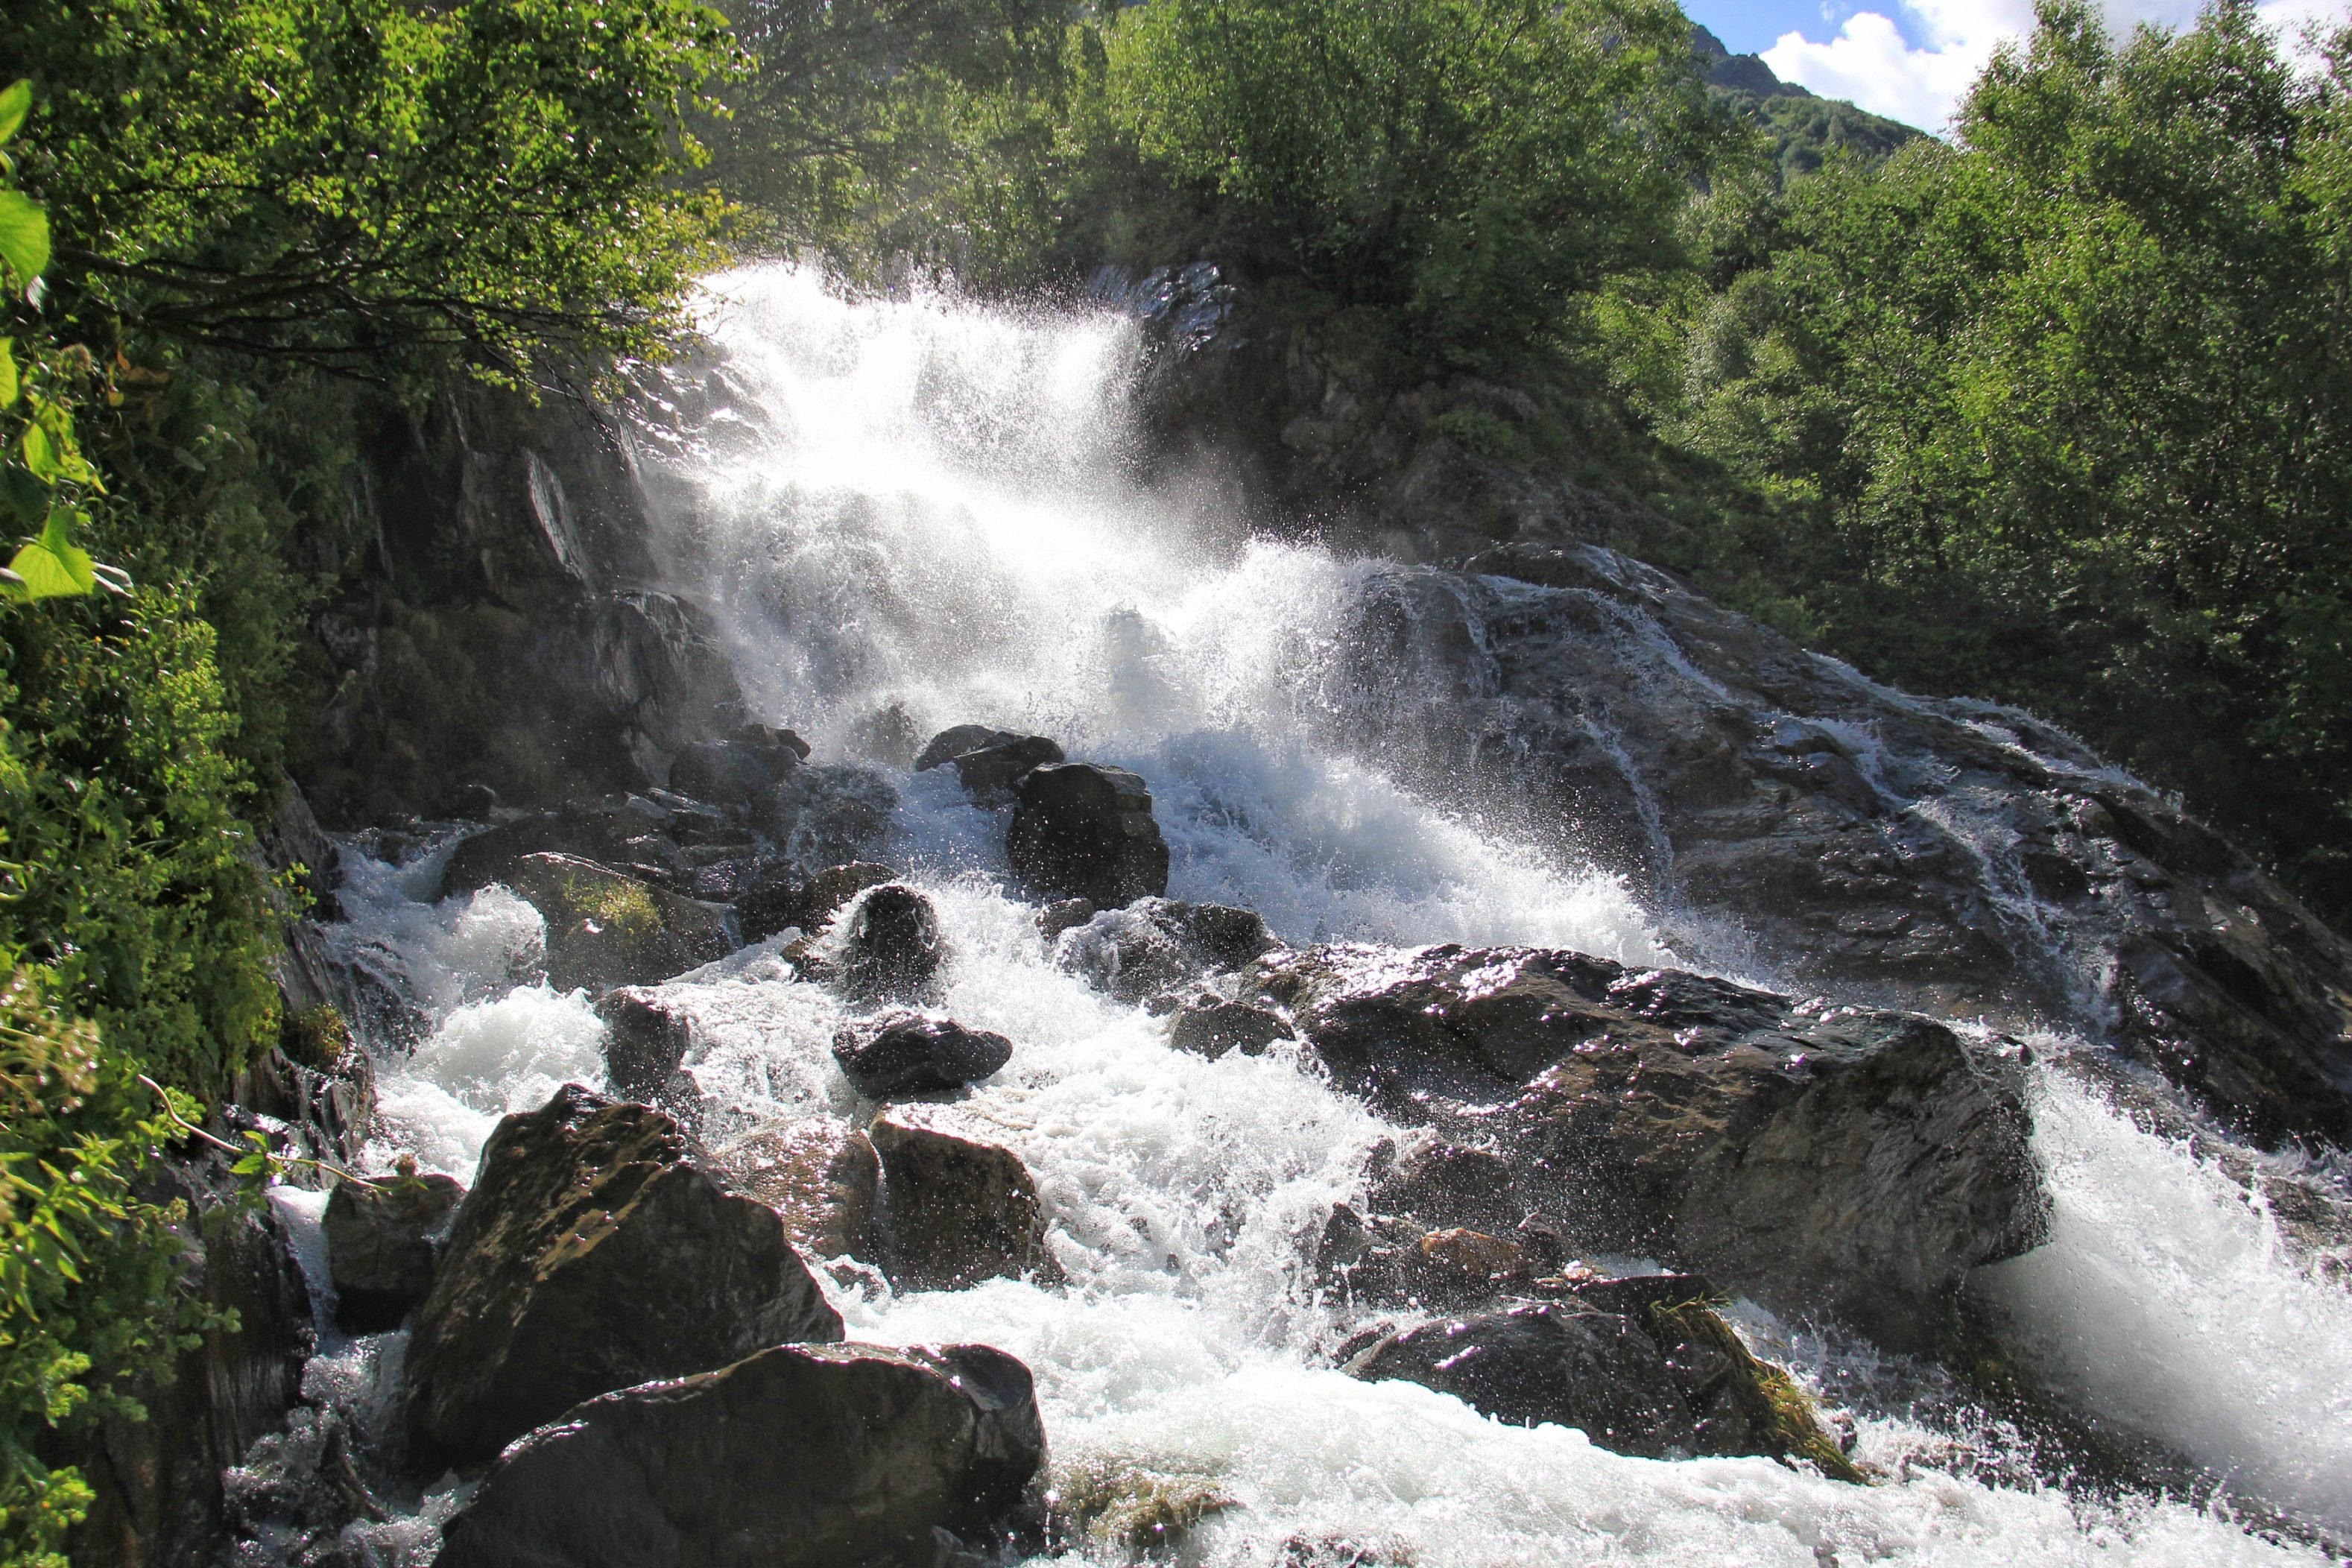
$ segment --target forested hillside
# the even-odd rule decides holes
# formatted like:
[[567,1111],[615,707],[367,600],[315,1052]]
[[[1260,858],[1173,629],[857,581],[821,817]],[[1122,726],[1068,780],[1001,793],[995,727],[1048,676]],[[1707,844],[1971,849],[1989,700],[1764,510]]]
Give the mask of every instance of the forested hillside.
[[315,615],[377,549],[351,487],[370,433],[475,388],[562,400],[674,346],[693,279],[733,255],[821,253],[852,288],[932,271],[978,291],[1067,300],[1100,270],[1215,261],[1267,310],[1342,323],[1395,386],[1469,377],[1512,398],[1431,414],[1446,441],[1601,497],[1613,540],[1887,683],[2021,704],[2070,727],[2236,836],[2328,919],[2352,915],[2352,32],[2307,76],[2243,3],[2219,5],[2191,31],[2113,36],[2085,5],[2050,0],[2032,43],[1995,58],[1944,141],[1718,68],[1666,0],[29,0],[0,8],[3,258],[0,508],[21,542],[0,614],[0,1157],[10,1231],[0,1261],[0,1563],[52,1563],[89,1490],[57,1448],[205,1324],[174,1280],[176,1212],[146,1202],[136,1173],[266,1050],[318,1050],[320,1021],[286,1018],[271,970],[298,888],[255,851],[284,778],[329,769],[320,718],[338,694]]

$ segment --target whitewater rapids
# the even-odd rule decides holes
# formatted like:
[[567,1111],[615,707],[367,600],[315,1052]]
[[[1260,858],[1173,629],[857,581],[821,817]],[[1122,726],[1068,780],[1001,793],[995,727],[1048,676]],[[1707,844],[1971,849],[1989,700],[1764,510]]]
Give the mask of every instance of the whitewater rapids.
[[[2208,1468],[2218,1489],[2199,1501],[2099,1494],[2035,1479],[2010,1433],[1953,1402],[1937,1373],[1743,1307],[1738,1325],[1856,1425],[1856,1459],[1885,1479],[1856,1489],[1762,1459],[1643,1460],[1600,1450],[1573,1429],[1506,1427],[1418,1385],[1360,1384],[1329,1368],[1339,1329],[1304,1272],[1307,1246],[1391,1128],[1284,1051],[1208,1061],[1169,1049],[1160,1023],[1053,967],[1003,862],[1003,817],[971,805],[949,771],[887,767],[902,740],[971,721],[1056,736],[1073,757],[1130,766],[1148,779],[1173,854],[1171,895],[1255,908],[1286,941],[1528,942],[1579,948],[1632,963],[1684,963],[1622,884],[1564,851],[1514,842],[1465,803],[1417,799],[1347,743],[1338,630],[1378,564],[1250,537],[1181,491],[1141,489],[1127,476],[1139,333],[1118,313],[1011,313],[933,296],[848,301],[803,270],[766,267],[714,279],[704,304],[718,412],[648,405],[639,457],[674,583],[717,614],[754,716],[808,736],[818,757],[883,763],[902,803],[878,854],[934,898],[951,948],[946,1010],[1017,1042],[1013,1062],[971,1101],[1036,1175],[1066,1288],[999,1280],[962,1292],[895,1293],[872,1271],[835,1268],[827,1283],[857,1340],[992,1342],[1033,1367],[1057,1468],[1122,1463],[1197,1481],[1228,1500],[1183,1545],[1184,1561],[1217,1564],[1792,1563],[2242,1563],[2330,1561],[2320,1548],[2249,1531],[2233,1506],[2352,1533],[2352,1294],[2305,1270],[2247,1190],[2197,1152],[2142,1131],[2072,1079],[2044,1068],[2034,1084],[2035,1141],[2057,1205],[2052,1242],[1985,1279],[2051,1380],[2104,1419],[2158,1439]],[[394,868],[352,853],[339,942],[391,976],[434,1025],[415,1054],[379,1058],[389,1132],[369,1152],[383,1167],[402,1152],[467,1180],[499,1114],[539,1106],[565,1079],[601,1084],[603,1028],[584,996],[523,984],[542,937],[537,913],[500,888],[429,907],[435,859]],[[756,946],[666,987],[696,1019],[689,1069],[733,1124],[854,1105],[826,1050],[842,1006]],[[428,1562],[441,1499],[375,1531],[390,1556]],[[357,1400],[397,1362],[398,1335],[336,1347]]]

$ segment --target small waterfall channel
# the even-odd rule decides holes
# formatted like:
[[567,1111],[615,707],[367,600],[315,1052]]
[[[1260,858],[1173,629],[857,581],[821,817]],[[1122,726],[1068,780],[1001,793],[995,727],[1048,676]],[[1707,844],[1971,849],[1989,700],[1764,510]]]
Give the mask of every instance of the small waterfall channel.
[[[1004,864],[1003,814],[973,805],[948,769],[907,772],[911,745],[949,724],[977,721],[1057,737],[1073,756],[1129,766],[1148,778],[1174,857],[1170,895],[1255,909],[1285,941],[1521,942],[1577,948],[1633,964],[1725,965],[1675,947],[1664,919],[1562,838],[1535,845],[1478,804],[1405,788],[1351,711],[1341,627],[1384,565],[1241,532],[1202,490],[1137,486],[1127,460],[1139,332],[1118,313],[1019,315],[938,298],[845,301],[803,270],[768,267],[714,279],[705,306],[717,366],[648,392],[640,457],[673,574],[717,614],[754,715],[885,772],[899,800],[879,853],[935,900],[949,943],[945,1010],[1017,1042],[1013,1061],[969,1102],[1034,1173],[1066,1283],[910,1293],[849,1262],[824,1277],[856,1340],[992,1342],[1034,1368],[1057,1470],[1134,1466],[1222,1500],[1181,1545],[1182,1561],[1221,1564],[1790,1563],[2241,1563],[2331,1561],[2311,1537],[2251,1531],[2237,1516],[2292,1516],[2324,1536],[2352,1534],[2352,1294],[2303,1261],[2210,1147],[2147,1131],[2071,1075],[2034,1069],[2035,1143],[2057,1205],[2049,1244],[1985,1273],[2038,1366],[2087,1410],[2192,1458],[2215,1484],[2197,1499],[2137,1496],[2039,1474],[2017,1433],[1964,1404],[1940,1372],[1742,1303],[1735,1324],[1851,1423],[1876,1486],[1850,1487],[1764,1459],[1646,1460],[1601,1450],[1573,1429],[1504,1426],[1419,1385],[1354,1382],[1330,1364],[1345,1327],[1315,1289],[1306,1259],[1329,1206],[1357,1195],[1369,1152],[1401,1133],[1286,1048],[1207,1060],[1170,1049],[1161,1022],[1055,966]],[[378,1043],[385,1133],[369,1152],[467,1179],[499,1116],[539,1106],[564,1080],[601,1084],[603,1027],[585,997],[529,982],[542,935],[532,907],[499,887],[430,905],[436,856],[394,866],[352,852],[338,941],[425,1013],[431,1031],[411,1055]],[[769,944],[749,948],[664,988],[693,1014],[692,1072],[724,1131],[856,1102],[827,1053],[844,1003],[791,977]],[[398,1333],[331,1342],[310,1370],[311,1397],[365,1435],[385,1425],[402,1348]],[[458,1495],[442,1487],[349,1532],[355,1562],[427,1563]],[[307,1412],[247,1467],[255,1486],[289,1448],[323,1440]],[[314,1236],[318,1199],[287,1192],[280,1207]]]

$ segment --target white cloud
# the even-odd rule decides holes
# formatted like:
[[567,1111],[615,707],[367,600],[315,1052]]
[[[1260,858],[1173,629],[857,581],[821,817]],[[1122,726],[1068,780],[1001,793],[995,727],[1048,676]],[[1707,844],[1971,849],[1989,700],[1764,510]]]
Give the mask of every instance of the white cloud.
[[[1777,74],[1824,96],[1847,99],[1874,112],[1941,132],[1966,90],[2002,40],[2024,37],[2034,22],[2032,0],[1897,0],[1916,46],[1884,11],[1862,11],[1847,16],[1836,33],[1820,43],[1791,30],[1762,55]],[[2105,9],[2110,23],[2119,33],[2144,20],[2178,27],[2194,22],[2197,0],[2108,0]],[[2345,0],[2269,0],[2259,8],[2263,20],[2283,29],[2292,47],[2307,20],[2328,26],[2345,17]]]

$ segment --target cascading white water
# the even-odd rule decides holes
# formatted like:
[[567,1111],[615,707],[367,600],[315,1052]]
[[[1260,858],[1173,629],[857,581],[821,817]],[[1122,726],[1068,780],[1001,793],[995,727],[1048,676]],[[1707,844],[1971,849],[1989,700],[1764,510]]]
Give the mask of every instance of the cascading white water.
[[[713,282],[708,328],[723,354],[719,413],[648,437],[647,468],[679,573],[719,610],[758,716],[799,728],[826,761],[969,721],[1034,730],[1146,775],[1174,853],[1171,893],[1255,908],[1286,940],[1511,941],[1571,946],[1639,963],[1674,958],[1619,884],[1413,797],[1348,742],[1336,698],[1338,629],[1373,567],[1255,540],[1122,479],[1123,395],[1138,344],[1118,317],[1010,315],[938,299],[849,303],[802,271],[765,268]],[[1572,1430],[1504,1427],[1421,1387],[1356,1383],[1328,1367],[1335,1324],[1301,1277],[1304,1245],[1390,1128],[1283,1050],[1206,1061],[1169,1048],[1161,1024],[1054,967],[1006,881],[1001,816],[971,805],[947,770],[890,773],[901,801],[882,853],[933,897],[952,949],[946,1008],[1018,1042],[1013,1064],[970,1100],[1036,1173],[1066,1284],[901,1294],[854,1269],[832,1281],[854,1336],[886,1342],[985,1340],[1034,1369],[1057,1465],[1129,1463],[1202,1480],[1229,1500],[1185,1548],[1202,1563],[2210,1563],[2321,1560],[2178,1500],[2104,1500],[1999,1475],[2000,1434],[1906,1405],[1895,1379],[1750,1311],[1742,1321],[1853,1408],[1861,1458],[1889,1479],[1854,1489],[1759,1459],[1657,1462],[1606,1453]],[[2058,1194],[2056,1238],[1996,1282],[2050,1363],[2092,1403],[2230,1472],[2241,1495],[2352,1528],[2352,1409],[2345,1405],[2352,1300],[2249,1241],[2242,1194],[2078,1092],[2052,1082],[2041,1091],[2038,1139]],[[382,1063],[392,1139],[374,1151],[467,1176],[495,1118],[599,1070],[600,1026],[582,997],[518,984],[540,936],[530,908],[498,888],[430,910],[410,898],[432,870],[359,864],[342,940],[378,957],[436,1026],[415,1055]],[[854,1104],[826,1050],[843,1004],[755,947],[667,987],[695,1016],[697,1080],[739,1122]]]

